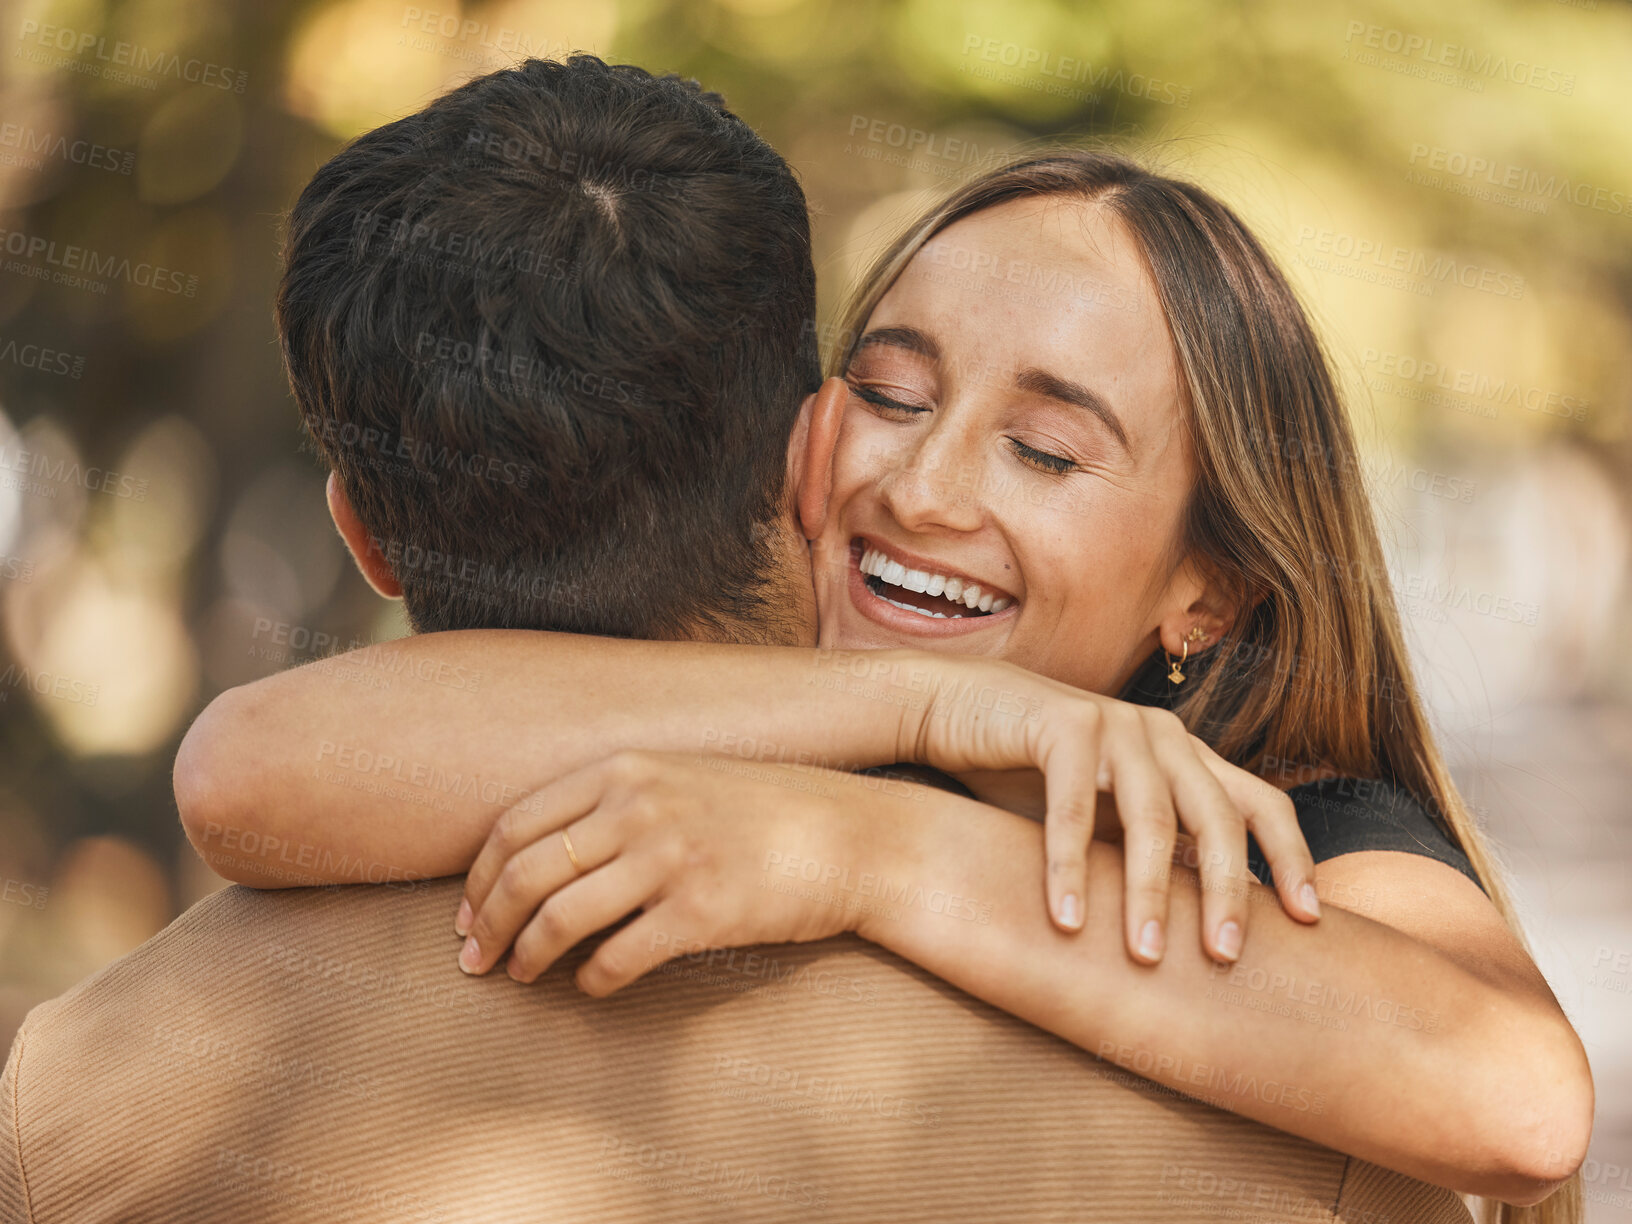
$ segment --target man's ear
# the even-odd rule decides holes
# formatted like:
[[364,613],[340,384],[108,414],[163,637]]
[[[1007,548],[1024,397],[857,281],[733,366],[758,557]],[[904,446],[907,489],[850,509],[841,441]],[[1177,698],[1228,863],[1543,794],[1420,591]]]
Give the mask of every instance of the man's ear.
[[815,393],[805,399],[790,443],[789,460],[796,509],[802,533],[808,541],[819,536],[826,523],[833,482],[833,461],[848,392],[846,383],[841,378],[830,378]]
[[332,518],[364,578],[377,593],[386,598],[395,599],[401,597],[402,591],[382,552],[374,547],[372,538],[357,516],[335,472],[331,471],[326,484],[326,498]]

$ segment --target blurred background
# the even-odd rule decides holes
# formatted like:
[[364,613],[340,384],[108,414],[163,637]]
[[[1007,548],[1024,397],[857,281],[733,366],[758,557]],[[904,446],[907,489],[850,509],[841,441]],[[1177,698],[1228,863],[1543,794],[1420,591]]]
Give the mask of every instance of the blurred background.
[[1600,1116],[1585,1186],[1592,1221],[1632,1221],[1632,617],[1627,616],[1632,383],[1632,7],[1607,1],[1402,3],[998,0],[427,0],[331,0],[71,0],[0,6],[0,1040],[8,1042],[25,1012],[145,940],[219,882],[180,836],[169,781],[176,745],[193,715],[220,690],[406,628],[346,564],[279,368],[271,321],[280,217],[318,166],[348,138],[419,107],[452,84],[519,58],[579,49],[701,79],[785,153],[812,201],[824,313],[830,318],[862,262],[929,198],[1039,139],[1107,138],[1208,186],[1239,209],[1290,271],[1343,367],[1418,665],[1461,785],[1507,861],[1537,955],[1596,1066]]

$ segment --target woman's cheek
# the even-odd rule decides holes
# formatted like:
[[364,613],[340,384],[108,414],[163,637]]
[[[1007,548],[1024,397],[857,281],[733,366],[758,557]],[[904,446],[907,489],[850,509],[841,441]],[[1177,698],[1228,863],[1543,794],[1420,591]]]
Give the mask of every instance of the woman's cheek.
[[853,413],[846,426],[835,455],[834,474],[835,493],[842,489],[851,490],[873,481],[905,460],[905,450],[886,424],[870,414]]

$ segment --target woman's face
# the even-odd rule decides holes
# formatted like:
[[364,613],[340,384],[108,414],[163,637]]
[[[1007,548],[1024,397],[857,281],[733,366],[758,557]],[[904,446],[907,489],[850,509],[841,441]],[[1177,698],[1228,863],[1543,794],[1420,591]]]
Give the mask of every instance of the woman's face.
[[914,647],[996,656],[1082,688],[1114,693],[1149,654],[1190,621],[1209,627],[1191,606],[1203,592],[1190,567],[1175,565],[1182,513],[1193,478],[1181,420],[1177,370],[1163,313],[1135,242],[1112,213],[1091,204],[1047,198],[1003,204],[961,220],[926,243],[875,309],[846,376],[850,389],[834,459],[833,489],[825,523],[813,547],[823,647]]

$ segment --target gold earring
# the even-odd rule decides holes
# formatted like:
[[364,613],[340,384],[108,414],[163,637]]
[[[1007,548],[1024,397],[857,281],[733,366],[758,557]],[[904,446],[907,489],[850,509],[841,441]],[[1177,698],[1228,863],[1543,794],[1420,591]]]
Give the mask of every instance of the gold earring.
[[1186,640],[1191,642],[1204,643],[1207,639],[1206,633],[1198,626],[1193,626],[1188,632]]
[[1172,667],[1166,678],[1174,685],[1178,685],[1184,683],[1185,677],[1181,669],[1188,656],[1188,641],[1181,643],[1183,650],[1180,661],[1174,662],[1164,649],[1164,656]]

